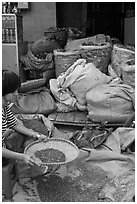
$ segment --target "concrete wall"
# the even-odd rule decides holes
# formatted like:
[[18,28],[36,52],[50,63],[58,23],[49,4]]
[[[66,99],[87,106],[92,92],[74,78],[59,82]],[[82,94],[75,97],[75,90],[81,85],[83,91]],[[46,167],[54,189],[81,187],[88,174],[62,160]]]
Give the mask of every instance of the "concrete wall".
[[30,4],[30,10],[26,11],[22,13],[23,17],[23,35],[24,41],[32,42],[36,40],[37,40],[43,36],[44,32],[45,31],[50,27],[55,27],[56,25],[56,2],[29,2]]
[[[56,27],[56,2],[29,2],[30,4],[30,10],[25,11],[22,13],[23,17],[23,35],[24,41],[32,42],[35,41],[43,36],[44,32],[45,31],[50,27]],[[135,42],[135,18],[125,18],[124,27],[124,43],[129,43],[134,44]]]

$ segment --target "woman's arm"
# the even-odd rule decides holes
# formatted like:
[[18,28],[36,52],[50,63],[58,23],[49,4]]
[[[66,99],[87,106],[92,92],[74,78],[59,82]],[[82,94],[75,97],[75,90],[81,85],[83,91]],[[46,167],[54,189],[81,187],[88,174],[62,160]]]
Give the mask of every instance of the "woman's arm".
[[38,133],[34,131],[31,129],[26,128],[22,123],[18,122],[13,128],[15,130],[20,133],[30,137],[38,138]]
[[25,156],[21,153],[14,152],[5,148],[2,147],[2,157],[3,157],[11,159],[23,160],[23,156]]
[[18,132],[27,136],[33,137],[39,139],[47,139],[47,136],[44,135],[34,131],[34,130],[26,128],[21,122],[19,122],[12,128]]
[[39,165],[41,164],[32,157],[26,154],[25,154],[14,152],[3,147],[2,150],[2,157],[4,157],[10,159],[21,160],[25,162],[27,164],[32,165],[37,164],[35,165]]

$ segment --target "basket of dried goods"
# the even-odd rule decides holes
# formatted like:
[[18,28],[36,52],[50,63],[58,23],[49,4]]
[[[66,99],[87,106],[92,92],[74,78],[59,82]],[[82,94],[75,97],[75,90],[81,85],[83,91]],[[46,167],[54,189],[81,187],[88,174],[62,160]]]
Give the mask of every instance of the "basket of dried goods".
[[106,74],[107,73],[107,69],[111,56],[112,47],[110,43],[106,42],[100,43],[87,42],[89,43],[83,43],[83,44],[79,46],[81,57],[84,59],[86,59],[87,63],[91,63],[90,62],[94,63],[97,68],[101,71]]
[[56,78],[62,73],[66,72],[68,68],[72,65],[79,59],[80,59],[80,54],[78,50],[74,51],[66,51],[62,49],[58,49],[53,51],[54,53],[54,58],[55,68]]
[[54,165],[60,165],[65,164],[74,160],[78,157],[79,153],[79,150],[75,144],[74,144],[70,141],[64,139],[60,139],[52,138],[45,141],[36,141],[30,144],[25,148],[24,153],[29,155],[31,156],[41,163],[41,166]]

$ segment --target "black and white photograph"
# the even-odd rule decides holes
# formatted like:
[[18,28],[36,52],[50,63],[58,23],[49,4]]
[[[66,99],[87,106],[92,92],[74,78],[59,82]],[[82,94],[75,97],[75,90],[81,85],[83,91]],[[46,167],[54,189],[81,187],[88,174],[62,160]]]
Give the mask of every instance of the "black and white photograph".
[[1,22],[2,50],[1,54],[2,68],[1,76],[2,80],[2,168],[1,202],[94,202],[135,202],[135,1],[68,1],[47,1],[15,2],[1,2],[2,17]]

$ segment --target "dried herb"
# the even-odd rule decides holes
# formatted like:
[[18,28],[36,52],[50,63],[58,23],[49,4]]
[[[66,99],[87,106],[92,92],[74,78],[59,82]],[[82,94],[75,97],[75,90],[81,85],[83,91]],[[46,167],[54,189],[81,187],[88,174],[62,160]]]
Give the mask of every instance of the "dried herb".
[[[67,170],[68,172],[67,176],[63,177],[63,178],[58,175],[52,174],[49,176],[40,176],[36,178],[37,186],[37,191],[39,195],[42,202],[99,202],[99,200],[98,196],[101,189],[106,183],[109,179],[106,176],[106,174],[102,169],[95,166],[91,165],[91,163],[83,161],[81,163],[81,159],[77,161],[77,165],[75,162],[75,167],[70,168]],[[102,201],[106,201],[105,199]]]
[[71,139],[71,141],[75,143],[78,147],[79,148],[87,147],[91,148],[95,148],[102,144],[110,134],[111,133],[113,129],[111,128],[107,129],[103,128],[105,129],[100,128],[96,129],[85,128],[81,131],[76,131]]
[[126,49],[132,51],[136,52],[135,51],[135,47],[131,45],[127,45],[117,44],[116,46],[120,48]]
[[107,44],[105,43],[101,43],[97,42],[99,43],[87,42],[89,43],[84,43],[81,45],[86,46],[103,46]]
[[48,135],[48,129],[47,128],[44,124],[44,123],[36,119],[32,119],[30,120],[26,119],[22,119],[24,120],[22,121],[25,127],[33,130],[39,133],[46,135]]
[[66,158],[64,153],[56,149],[50,148],[47,149],[39,150],[35,152],[35,156],[39,158],[43,163],[47,163],[60,162],[65,162]]

